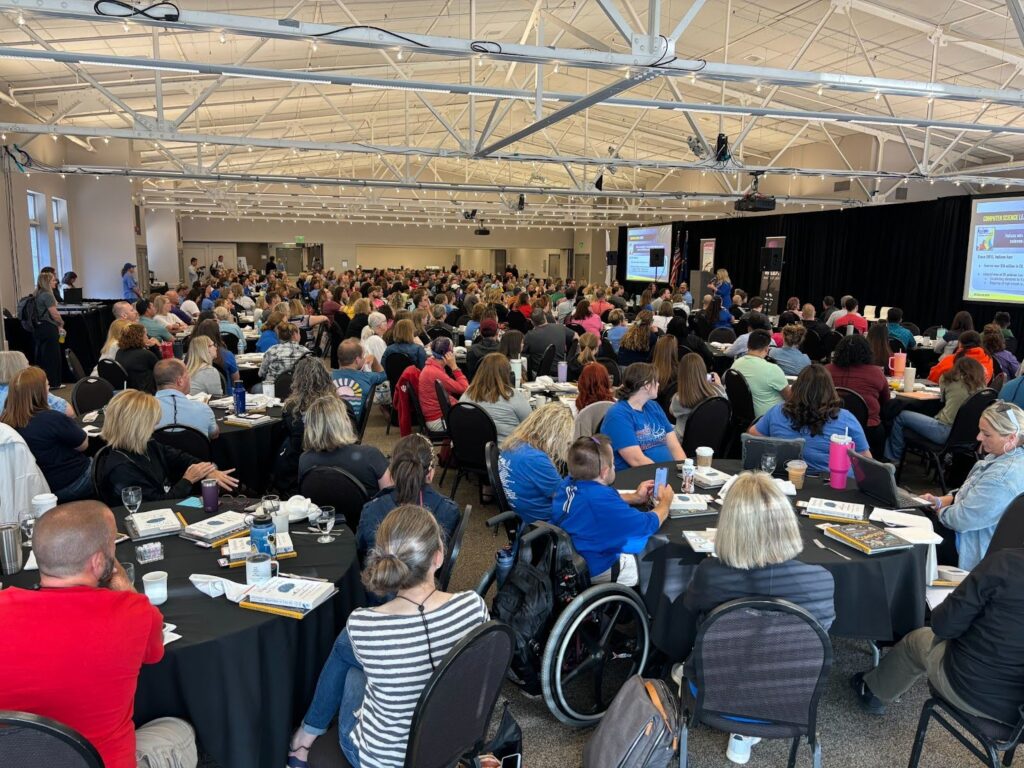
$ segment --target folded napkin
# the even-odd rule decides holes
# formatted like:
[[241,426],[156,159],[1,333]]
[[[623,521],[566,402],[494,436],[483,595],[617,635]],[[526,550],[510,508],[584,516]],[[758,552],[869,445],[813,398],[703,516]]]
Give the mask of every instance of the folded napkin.
[[237,603],[242,599],[249,587],[221,577],[199,574],[193,574],[189,577],[192,584],[202,592],[212,597],[226,596],[229,601]]
[[23,570],[38,570],[38,565],[34,553],[34,551],[30,551],[29,555],[23,566]]

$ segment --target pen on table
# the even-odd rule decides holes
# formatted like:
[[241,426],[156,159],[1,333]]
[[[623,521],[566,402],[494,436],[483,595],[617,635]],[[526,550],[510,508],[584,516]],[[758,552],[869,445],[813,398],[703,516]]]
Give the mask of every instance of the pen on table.
[[279,572],[279,576],[287,578],[292,578],[299,579],[316,581],[321,582],[327,582],[329,579],[315,577],[311,576],[304,576],[296,574],[287,573]]
[[844,554],[822,543],[820,540],[814,539],[814,543],[821,549],[827,550],[837,555],[846,560],[851,560],[851,558]]

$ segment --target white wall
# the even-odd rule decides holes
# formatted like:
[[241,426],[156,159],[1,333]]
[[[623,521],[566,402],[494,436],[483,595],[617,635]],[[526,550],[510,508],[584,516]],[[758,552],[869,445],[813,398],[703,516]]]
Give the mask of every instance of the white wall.
[[81,285],[87,298],[121,298],[121,269],[125,263],[136,263],[136,248],[131,184],[118,177],[75,176],[68,178],[69,196],[69,217],[71,224],[72,247]]
[[144,226],[149,266],[154,273],[157,280],[166,282],[170,285],[175,285],[181,278],[178,253],[177,226],[175,214],[171,209],[155,209],[147,212]]

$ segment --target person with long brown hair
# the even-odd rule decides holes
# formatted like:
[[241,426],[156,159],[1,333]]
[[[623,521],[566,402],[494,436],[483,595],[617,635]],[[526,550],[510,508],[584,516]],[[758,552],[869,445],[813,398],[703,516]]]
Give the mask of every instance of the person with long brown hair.
[[[885,448],[886,460],[897,462],[902,458],[905,447],[905,430],[909,429],[931,441],[942,444],[948,436],[957,412],[970,397],[985,387],[990,377],[977,360],[966,354],[957,353],[955,363],[939,378],[940,394],[944,405],[935,417],[911,410],[902,410],[893,423]],[[972,330],[969,334],[978,335]]]
[[596,336],[600,336],[603,329],[603,324],[599,316],[591,311],[590,306],[590,302],[586,299],[582,299],[576,306],[574,311],[565,323],[577,325]]
[[677,391],[670,401],[670,411],[675,420],[675,431],[680,442],[682,441],[687,420],[695,408],[709,398],[727,396],[717,372],[708,374],[703,358],[694,351],[685,355],[679,362],[677,374]]
[[0,422],[16,430],[26,442],[47,482],[60,503],[92,497],[91,468],[92,460],[82,453],[88,448],[88,436],[69,415],[51,409],[48,402],[49,389],[46,374],[42,369],[34,366],[19,371],[12,380],[0,418]]
[[652,328],[653,314],[646,309],[638,313],[634,322],[627,330],[620,343],[617,355],[620,366],[627,366],[634,363],[646,363],[650,362],[652,350],[657,341],[658,335]]
[[996,362],[999,372],[1004,373],[1008,380],[1014,377],[1020,367],[1020,363],[1011,351],[1006,348],[1005,337],[999,325],[992,323],[985,326],[982,333],[982,341],[984,350]]
[[153,369],[159,358],[147,348],[146,341],[148,337],[145,329],[140,323],[132,323],[123,330],[119,339],[118,348],[115,358],[116,362],[121,365],[127,375],[127,383],[129,387],[153,394],[156,390],[153,374]]
[[669,334],[659,338],[654,347],[651,362],[655,370],[658,380],[660,392],[664,392],[670,385],[676,382],[679,360],[677,339]]
[[532,412],[529,402],[523,393],[514,389],[511,365],[508,358],[497,352],[492,352],[484,357],[477,368],[471,382],[459,401],[473,403],[481,407],[490,416],[496,427],[498,443],[503,442]]
[[954,353],[957,349],[959,337],[966,332],[975,330],[972,314],[965,310],[961,310],[955,314],[951,324],[941,338],[937,338],[933,348],[936,354],[940,355]]
[[889,337],[887,323],[879,322],[875,322],[870,327],[866,335],[867,340],[872,353],[873,364],[882,368],[883,372],[887,372],[889,356],[892,354],[889,345]]
[[609,437],[614,451],[616,469],[620,470],[635,466],[671,461],[683,461],[686,456],[664,411],[657,401],[659,389],[658,379],[654,367],[647,363],[633,363],[623,372],[622,383],[617,392],[618,401],[607,412],[601,426],[601,432]]
[[853,448],[862,455],[870,456],[870,450],[864,431],[854,415],[842,407],[843,403],[836,390],[831,377],[824,367],[818,364],[811,364],[798,375],[789,400],[772,408],[747,430],[750,435],[786,439],[804,438],[805,442],[803,456],[810,472],[828,471],[830,440],[833,435],[848,435],[852,440]]

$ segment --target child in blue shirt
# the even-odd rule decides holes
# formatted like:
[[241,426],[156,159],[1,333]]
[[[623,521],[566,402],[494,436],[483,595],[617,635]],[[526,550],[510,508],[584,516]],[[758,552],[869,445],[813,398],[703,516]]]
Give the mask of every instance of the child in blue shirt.
[[[570,447],[567,459],[569,475],[560,485],[551,506],[551,523],[565,530],[570,536],[577,551],[586,560],[593,582],[616,581],[627,586],[635,586],[638,582],[636,560],[631,555],[642,551],[651,535],[658,530],[667,517],[673,494],[671,486],[666,484],[658,492],[658,502],[652,511],[643,511],[632,506],[648,503],[653,489],[653,479],[641,483],[633,493],[622,494],[610,487],[616,478],[611,443],[605,435],[578,438]],[[616,575],[612,568],[618,563],[620,567]]]

